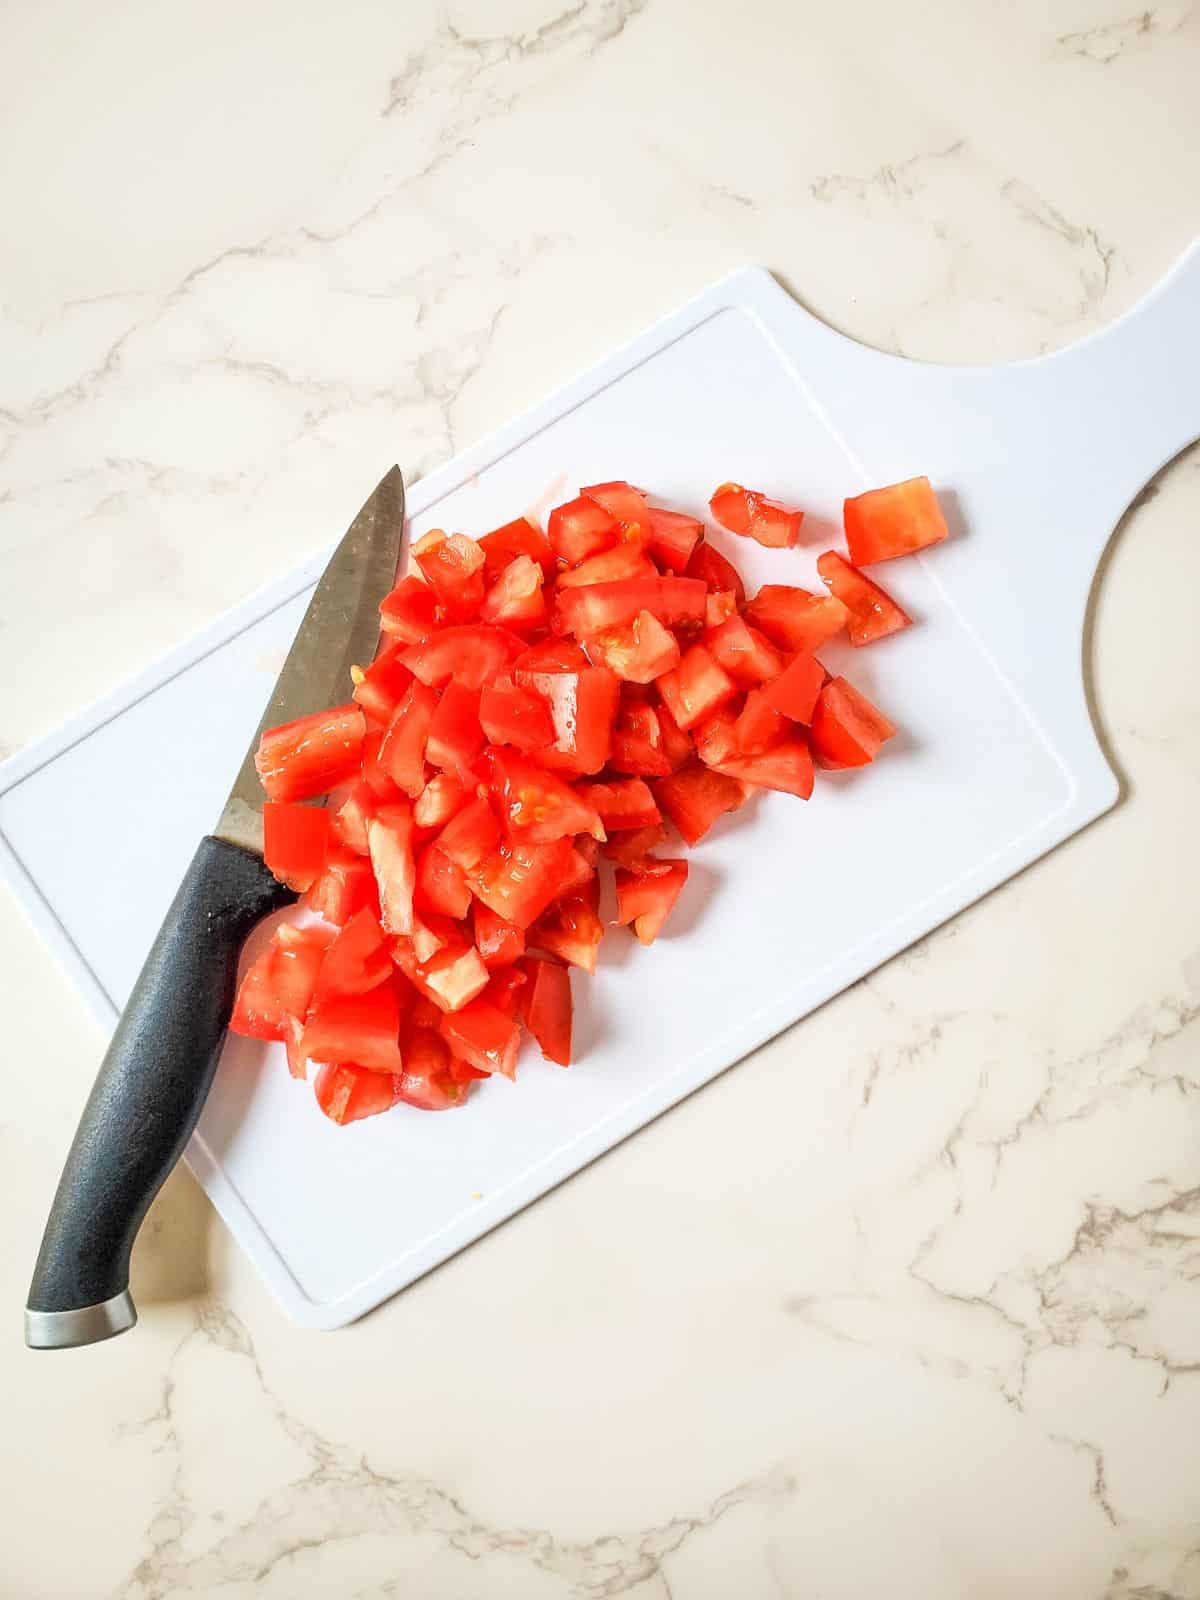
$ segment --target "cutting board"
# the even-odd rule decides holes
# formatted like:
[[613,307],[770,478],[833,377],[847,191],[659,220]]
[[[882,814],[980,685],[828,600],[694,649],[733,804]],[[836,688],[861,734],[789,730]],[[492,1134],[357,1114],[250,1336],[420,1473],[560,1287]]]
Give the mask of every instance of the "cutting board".
[[[815,555],[840,539],[841,500],[867,486],[928,472],[946,510],[953,537],[923,557],[891,564],[881,575],[916,625],[864,651],[838,645],[823,654],[896,719],[902,730],[870,771],[823,777],[810,804],[768,794],[719,824],[694,854],[692,878],[667,934],[647,951],[614,930],[594,980],[576,980],[578,1062],[565,1072],[526,1050],[517,1084],[488,1080],[453,1114],[396,1113],[340,1129],[319,1115],[309,1088],[288,1078],[280,1047],[231,1038],[187,1159],[224,1218],[297,1322],[330,1329],[354,1319],[504,1219],[1108,809],[1119,790],[1092,730],[1083,681],[1082,636],[1090,585],[1109,532],[1148,478],[1200,433],[1200,250],[1195,246],[1157,290],[1118,323],[1057,355],[1003,367],[923,366],[860,347],[804,312],[766,271],[739,271],[411,490],[411,536],[437,525],[478,533],[590,482],[627,476],[662,502],[702,516],[710,488],[731,477],[808,508],[804,545],[789,553],[714,534],[754,585],[789,581],[816,588]],[[297,569],[70,725],[0,768],[0,868],[105,1024],[112,1027],[199,836],[213,823],[324,561]],[[346,485],[347,523],[369,484]]]

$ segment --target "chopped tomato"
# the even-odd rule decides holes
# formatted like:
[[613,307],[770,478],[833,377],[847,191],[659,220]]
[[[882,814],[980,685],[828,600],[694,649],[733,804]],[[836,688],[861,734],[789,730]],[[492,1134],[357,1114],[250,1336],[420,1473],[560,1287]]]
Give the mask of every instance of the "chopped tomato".
[[445,687],[433,713],[425,755],[427,760],[435,766],[460,776],[469,769],[487,742],[479,719],[480,692],[452,679]]
[[695,645],[685,652],[678,667],[664,674],[658,681],[658,691],[678,727],[686,730],[736,695],[738,686],[702,645]]
[[882,589],[832,550],[818,557],[818,572],[833,594],[849,610],[848,636],[853,645],[864,645],[901,630],[910,625],[911,620],[898,604]]
[[438,836],[438,843],[446,855],[465,872],[472,873],[500,842],[501,829],[486,799],[478,796],[458,811]]
[[526,930],[561,891],[572,863],[574,852],[570,839],[562,838],[545,845],[514,844],[487,857],[469,877],[475,895],[500,916]]
[[542,626],[546,615],[546,605],[543,593],[543,574],[541,566],[529,556],[521,555],[512,561],[496,579],[486,593],[480,609],[480,616],[483,623],[498,624],[510,629],[522,631]]
[[321,796],[337,785],[354,780],[361,768],[363,742],[367,728],[361,708],[350,703],[306,716],[264,732],[254,762],[268,799],[278,802],[294,802]]
[[267,947],[246,972],[239,987],[229,1027],[234,1033],[253,1038],[278,1041],[287,1039],[289,1020],[303,1021],[309,1009],[323,960],[334,938],[328,929],[317,927],[297,928],[284,924],[276,929]]
[[542,844],[580,833],[590,833],[598,839],[604,838],[605,830],[587,789],[576,790],[529,759],[506,749],[496,748],[491,752],[492,790],[495,806],[511,839],[516,842]]
[[716,628],[737,614],[738,602],[735,594],[731,589],[721,591],[709,592],[706,599],[705,626],[709,629]]
[[603,825],[601,832],[644,828],[661,823],[661,817],[650,790],[640,777],[630,777],[625,779],[604,783],[592,783],[581,787],[579,792],[596,810]]
[[558,578],[557,589],[559,593],[567,589],[634,578],[656,578],[659,574],[653,563],[643,554],[640,546],[632,543],[623,543],[588,558],[578,565],[563,572]]
[[320,1062],[350,1062],[372,1071],[398,1073],[402,1066],[399,1035],[401,1013],[400,990],[394,980],[357,995],[330,995],[316,1001],[309,1013],[304,1031],[301,1049],[306,1060]]
[[608,765],[615,771],[642,776],[666,776],[672,767],[665,752],[659,713],[650,704],[634,702],[624,705],[614,726]]
[[783,658],[770,640],[739,616],[735,616],[705,634],[704,645],[713,659],[738,683],[744,686],[753,686],[778,676],[783,668]]
[[574,565],[617,543],[619,536],[618,523],[601,507],[583,495],[552,510],[548,522],[548,539],[553,552],[569,565]]
[[513,674],[540,672],[570,672],[579,670],[589,665],[588,658],[578,644],[568,639],[549,637],[523,651],[513,664]]
[[392,976],[394,968],[385,945],[384,933],[374,912],[370,907],[363,907],[348,920],[325,952],[318,976],[315,992],[318,998],[334,995],[352,995],[367,992]]
[[943,540],[948,536],[948,528],[928,477],[922,476],[860,494],[844,501],[844,525],[851,562],[859,566],[913,553]]
[[507,672],[513,660],[525,650],[524,642],[507,629],[483,624],[468,624],[443,629],[423,644],[411,647],[404,654],[404,661],[417,678],[431,687],[440,688],[453,679],[468,688],[481,689],[485,683]]
[[303,904],[326,921],[341,927],[363,906],[379,907],[376,886],[370,863],[351,852],[332,846],[327,852],[323,870],[303,897]]
[[831,769],[861,766],[873,761],[881,745],[897,732],[891,721],[844,678],[834,676],[822,687],[813,716],[811,732],[812,747],[820,766]]
[[424,962],[418,959],[410,941],[401,938],[393,941],[392,952],[395,960],[411,983],[443,1013],[458,1010],[482,993],[488,982],[488,970],[473,946],[465,944],[446,945]]
[[692,755],[692,744],[688,734],[680,728],[666,705],[662,704],[657,709],[657,713],[662,740],[662,747],[672,772],[676,771],[690,760]]
[[687,844],[695,845],[722,815],[740,807],[747,797],[745,787],[734,777],[709,769],[698,761],[656,782],[653,791],[657,804],[674,825]]
[[438,621],[437,597],[432,589],[417,575],[409,575],[402,579],[380,605],[381,628],[384,633],[397,640],[409,644],[423,643],[434,631]]
[[[412,934],[398,937],[410,939],[412,954],[418,963],[428,963],[439,951],[450,950],[460,954],[466,945],[456,919],[430,911],[426,911],[421,917],[414,913]],[[393,956],[397,947],[394,940],[392,947]]]
[[671,627],[704,621],[706,591],[699,579],[673,576],[634,578],[559,591],[556,604],[558,618],[564,629],[579,638],[588,637],[630,621],[642,611],[651,611],[664,626]]
[[348,850],[363,856],[368,854],[367,823],[375,808],[376,798],[366,780],[360,780],[351,786],[332,810],[330,816],[330,829],[332,837]]
[[526,1008],[528,1026],[544,1058],[566,1067],[571,1062],[573,1009],[569,970],[555,962],[539,958],[529,958],[525,964],[529,983],[529,996]]
[[[596,862],[599,858],[600,842],[580,834],[574,843],[554,899],[564,899],[589,887],[595,878]],[[596,854],[595,859],[580,846],[589,846]]]
[[298,892],[309,889],[322,869],[330,833],[330,818],[326,809],[297,804],[267,801],[263,804],[264,862],[278,880]]
[[644,494],[623,480],[618,480],[583,488],[581,494],[602,508],[623,530],[644,536],[649,536],[650,512]]
[[455,1012],[442,1017],[439,1029],[454,1055],[481,1071],[491,1074],[498,1073],[515,1080],[520,1030],[508,1015],[482,998],[477,998]]
[[588,641],[588,651],[594,661],[607,667],[623,680],[643,684],[650,683],[679,663],[680,648],[677,640],[650,611],[643,610],[628,623],[602,631]]
[[527,997],[528,982],[525,973],[516,965],[509,965],[493,971],[488,986],[483,995],[483,999],[505,1014],[523,1021]]
[[411,554],[448,617],[455,621],[467,621],[477,614],[484,595],[484,553],[476,542],[460,534],[448,534],[436,528],[412,546]]
[[376,729],[369,729],[363,742],[362,771],[363,780],[377,800],[394,800],[402,793],[380,763],[379,756],[385,733]]
[[549,745],[555,737],[553,722],[545,703],[531,691],[517,685],[511,677],[501,677],[485,685],[481,693],[479,715],[484,734],[492,744],[510,745],[523,751],[535,750]]
[[709,543],[703,542],[696,547],[689,559],[686,571],[687,576],[702,581],[710,593],[729,591],[734,594],[739,605],[745,600],[745,588],[739,573],[730,561]]
[[430,778],[424,789],[414,802],[413,813],[415,825],[423,829],[441,829],[466,803],[467,795],[461,780],[451,773],[441,772]]
[[726,483],[715,491],[709,502],[714,518],[727,530],[752,539],[769,548],[791,548],[797,543],[804,513],[735,483]]
[[345,1124],[387,1111],[400,1101],[399,1076],[366,1070],[353,1064],[329,1063],[321,1066],[314,1083],[315,1098],[323,1113],[337,1124]]
[[544,913],[529,931],[528,942],[589,973],[594,973],[604,926],[598,914],[599,882],[594,876],[579,892],[559,899]]
[[645,863],[635,871],[620,870],[615,874],[618,924],[632,925],[633,932],[642,945],[654,943],[687,880],[689,868],[685,859],[656,859]]
[[807,740],[802,732],[794,729],[763,752],[750,755],[739,755],[721,764],[718,770],[722,773],[757,787],[779,791],[807,800],[811,795],[814,782],[813,762]]
[[468,915],[471,904],[471,893],[461,868],[448,857],[437,843],[426,846],[417,863],[414,891],[414,906],[423,913],[429,912],[454,918],[462,918]]
[[699,520],[677,512],[656,508],[649,508],[650,539],[648,549],[656,560],[675,573],[684,573],[693,552],[703,536],[703,525]]
[[808,652],[799,651],[780,676],[767,686],[764,692],[766,700],[773,708],[792,720],[806,725],[810,723],[820,689],[827,676],[819,661]]
[[579,774],[595,773],[607,762],[611,739],[611,731],[619,700],[620,682],[606,667],[587,667],[578,671],[537,672],[518,666],[514,668],[514,680],[540,697],[549,712],[554,730],[554,743],[538,752],[538,761],[548,767]]
[[413,896],[415,884],[415,867],[413,851],[413,819],[411,806],[399,803],[380,808],[367,826],[371,865],[376,879],[383,927],[391,934],[411,934],[413,923]]
[[547,580],[553,578],[556,566],[555,554],[543,533],[527,518],[521,517],[481,537],[478,542],[485,555],[485,580],[490,583],[495,581],[504,569],[519,557],[526,556],[537,562]]
[[351,668],[351,674],[354,681],[353,699],[362,708],[369,723],[381,727],[386,726],[412,680],[412,674],[402,661],[403,643],[397,642],[385,646],[366,670]]
[[454,1063],[449,1047],[438,1031],[428,1027],[413,1027],[406,1033],[403,1045],[404,1068],[398,1079],[399,1098],[408,1104],[422,1110],[434,1111],[454,1108],[463,1102],[468,1089],[454,1072]]
[[735,731],[737,747],[743,754],[755,754],[767,749],[788,731],[788,719],[769,702],[766,688],[749,690],[742,710],[737,718]]
[[601,847],[605,856],[619,866],[633,868],[640,864],[652,850],[665,841],[667,837],[666,829],[660,824],[631,831],[616,833]]
[[434,714],[438,707],[438,696],[422,682],[414,681],[410,685],[389,724],[379,751],[379,765],[402,792],[412,798],[420,794],[425,784],[427,744]]
[[850,619],[849,609],[833,596],[814,595],[801,588],[784,585],[765,585],[745,608],[745,618],[782,649],[815,652],[842,630]]
[[724,708],[715,712],[694,727],[693,732],[696,752],[706,766],[712,767],[734,758],[741,753],[736,731],[738,719],[731,710]]
[[476,900],[473,910],[475,944],[484,963],[491,969],[510,965],[524,955],[526,947],[525,932],[481,902]]

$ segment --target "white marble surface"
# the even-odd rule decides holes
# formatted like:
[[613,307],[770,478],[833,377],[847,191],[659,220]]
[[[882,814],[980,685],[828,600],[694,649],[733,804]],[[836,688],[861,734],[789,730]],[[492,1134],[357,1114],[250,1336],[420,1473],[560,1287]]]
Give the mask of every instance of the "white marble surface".
[[[163,1191],[134,1261],[140,1330],[107,1346],[46,1358],[20,1347],[19,1313],[44,1209],[101,1043],[65,980],[10,902],[0,902],[8,1090],[0,1114],[4,1204],[0,1593],[28,1600],[308,1597],[399,1600],[793,1597],[803,1600],[1196,1600],[1200,1595],[1200,933],[1197,915],[1200,450],[1169,467],[1126,520],[1099,581],[1088,648],[1097,719],[1127,788],[1119,810],[362,1324],[328,1337],[286,1326],[184,1172]],[[736,264],[762,261],[837,327],[910,356],[989,360],[1061,346],[1131,305],[1200,228],[1200,10],[1188,2],[1138,12],[1096,0],[925,0],[908,6],[593,0],[393,6],[52,0],[0,15],[0,747],[17,749],[330,537],[392,457],[422,471]]]

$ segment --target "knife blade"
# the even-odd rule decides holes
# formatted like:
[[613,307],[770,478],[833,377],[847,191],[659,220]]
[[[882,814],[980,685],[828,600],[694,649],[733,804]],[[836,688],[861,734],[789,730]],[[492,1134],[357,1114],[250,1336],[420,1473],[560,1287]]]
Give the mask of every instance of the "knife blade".
[[401,471],[395,466],[382,479],[347,531],[323,573],[212,835],[202,840],[142,969],[109,1045],[67,1157],[38,1255],[25,1312],[25,1341],[32,1349],[60,1348],[96,1342],[132,1328],[137,1315],[128,1287],[129,1254],[146,1211],[192,1134],[215,1072],[233,1003],[238,959],[245,938],[260,919],[295,898],[263,864],[263,793],[253,759],[262,729],[343,703],[348,695],[350,666],[373,658],[379,634],[379,603],[394,583],[403,534],[405,497]]

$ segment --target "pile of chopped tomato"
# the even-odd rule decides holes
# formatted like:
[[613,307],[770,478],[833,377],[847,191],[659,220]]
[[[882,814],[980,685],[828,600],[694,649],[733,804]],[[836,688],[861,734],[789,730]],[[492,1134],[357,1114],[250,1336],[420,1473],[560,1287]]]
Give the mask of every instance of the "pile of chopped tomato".
[[[672,827],[689,847],[763,788],[807,799],[821,770],[868,765],[896,729],[846,678],[826,672],[815,653],[840,634],[861,646],[908,626],[910,618],[859,566],[917,550],[944,538],[947,530],[928,480],[916,479],[846,501],[847,558],[829,550],[816,563],[829,595],[771,583],[750,599],[734,566],[706,540],[701,520],[651,505],[627,482],[596,484],[551,512],[545,532],[523,517],[475,540],[434,529],[412,547],[413,569],[381,604],[382,647],[370,667],[354,669],[351,701],[264,733],[256,761],[264,788],[265,861],[320,920],[279,929],[242,980],[231,1025],[237,1033],[282,1042],[295,1077],[316,1066],[316,1099],[334,1122],[350,1122],[404,1104],[432,1111],[462,1104],[474,1079],[516,1073],[523,1029],[551,1062],[571,1063],[571,967],[593,973],[607,926],[600,905],[615,889],[615,919],[647,946],[658,937],[688,881],[687,860],[654,854]],[[803,513],[738,484],[722,484],[709,501],[714,519],[731,532],[785,552],[798,542]]]

